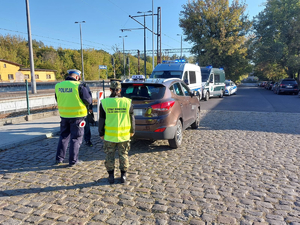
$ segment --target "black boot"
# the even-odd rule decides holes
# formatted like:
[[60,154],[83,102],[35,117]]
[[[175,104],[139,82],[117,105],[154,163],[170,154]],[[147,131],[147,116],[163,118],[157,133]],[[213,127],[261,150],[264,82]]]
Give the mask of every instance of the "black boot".
[[114,184],[114,170],[112,171],[108,171],[109,176],[108,179],[108,180],[110,184]]
[[126,181],[126,171],[121,171],[121,183],[125,183]]

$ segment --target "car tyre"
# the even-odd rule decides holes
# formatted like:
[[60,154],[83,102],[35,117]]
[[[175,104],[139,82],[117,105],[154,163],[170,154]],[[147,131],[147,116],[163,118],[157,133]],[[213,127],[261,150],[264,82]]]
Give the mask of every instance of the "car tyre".
[[198,108],[196,113],[196,117],[195,121],[191,126],[192,129],[197,129],[199,127],[200,121],[200,108]]
[[182,125],[180,120],[178,120],[176,124],[176,130],[174,138],[169,140],[168,141],[171,148],[175,149],[179,147],[181,145],[183,137],[183,132]]
[[208,101],[209,99],[209,92],[206,92],[205,97],[205,101]]

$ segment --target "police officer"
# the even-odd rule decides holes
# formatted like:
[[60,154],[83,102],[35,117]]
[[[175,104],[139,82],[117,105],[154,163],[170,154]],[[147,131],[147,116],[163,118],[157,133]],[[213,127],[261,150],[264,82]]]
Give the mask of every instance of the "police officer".
[[65,158],[66,152],[69,143],[70,141],[69,152],[69,166],[79,165],[78,157],[79,149],[82,142],[84,132],[85,118],[87,115],[87,106],[92,103],[92,98],[88,90],[83,83],[80,83],[79,81],[81,77],[81,71],[74,69],[70,69],[72,70],[68,70],[68,75],[65,81],[56,84],[55,89],[55,95],[57,102],[58,106],[58,110],[61,118],[60,127],[60,136],[58,145],[57,149],[56,160],[56,164],[61,164]]
[[114,183],[115,155],[116,148],[118,149],[119,157],[119,161],[121,173],[121,183],[126,183],[126,173],[129,167],[128,152],[130,149],[130,137],[134,136],[135,128],[135,120],[133,112],[133,107],[130,99],[121,96],[121,83],[118,81],[112,81],[110,87],[111,94],[109,98],[101,99],[100,110],[99,108],[100,113],[98,127],[100,137],[104,142],[104,152],[106,153],[105,166],[107,171],[109,175],[108,179],[110,184]]
[[[94,146],[93,145],[91,141],[91,136],[90,123],[88,119],[88,115],[85,119],[86,125],[85,123],[84,132],[84,136],[85,144],[90,147]],[[88,109],[88,114],[94,113],[93,112],[93,104],[89,104]],[[83,84],[88,90],[88,91],[92,98],[92,94],[88,86],[84,84]]]

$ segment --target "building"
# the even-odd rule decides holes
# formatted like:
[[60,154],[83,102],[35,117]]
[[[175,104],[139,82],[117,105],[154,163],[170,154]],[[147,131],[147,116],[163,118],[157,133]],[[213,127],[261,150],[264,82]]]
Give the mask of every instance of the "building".
[[[24,82],[27,78],[28,82],[31,82],[31,75],[30,68],[23,68],[23,65],[6,60],[2,59],[0,59],[0,82]],[[56,81],[55,74],[56,70],[46,69],[35,69],[35,78],[36,82],[52,82]]]

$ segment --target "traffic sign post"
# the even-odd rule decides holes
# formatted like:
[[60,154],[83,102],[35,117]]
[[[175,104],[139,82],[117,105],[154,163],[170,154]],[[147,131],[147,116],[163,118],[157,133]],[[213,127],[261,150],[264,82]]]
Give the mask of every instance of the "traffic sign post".
[[108,79],[107,66],[105,65],[99,65],[99,81],[100,79],[100,71],[101,69],[105,69],[106,71],[106,79]]

